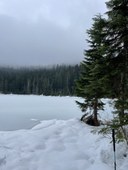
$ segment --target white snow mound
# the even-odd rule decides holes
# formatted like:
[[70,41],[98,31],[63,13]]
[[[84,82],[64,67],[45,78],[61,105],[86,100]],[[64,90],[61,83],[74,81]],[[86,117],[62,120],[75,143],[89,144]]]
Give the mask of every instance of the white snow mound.
[[[81,122],[77,119],[71,119],[69,120],[53,120],[43,121],[38,125],[29,130],[21,130],[4,132],[0,132],[0,170],[101,170],[113,170],[113,154],[112,143],[110,143],[111,139],[104,137],[101,135],[90,133],[96,127],[92,127],[85,124]],[[118,151],[117,156],[117,163],[118,167],[117,170],[128,170],[128,164],[127,157],[124,157],[124,154],[126,154],[126,146],[123,144],[118,144],[117,147]]]

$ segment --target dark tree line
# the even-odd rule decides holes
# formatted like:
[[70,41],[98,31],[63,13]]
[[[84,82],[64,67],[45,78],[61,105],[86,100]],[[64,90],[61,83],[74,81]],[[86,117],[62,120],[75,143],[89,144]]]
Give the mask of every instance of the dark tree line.
[[0,92],[6,94],[10,93],[17,94],[31,94],[56,95],[74,95],[75,93],[75,80],[78,79],[80,66],[78,65],[70,66],[72,65],[66,66],[68,65],[57,65],[57,66],[41,68],[17,68],[19,69],[13,68],[1,67],[0,70]]

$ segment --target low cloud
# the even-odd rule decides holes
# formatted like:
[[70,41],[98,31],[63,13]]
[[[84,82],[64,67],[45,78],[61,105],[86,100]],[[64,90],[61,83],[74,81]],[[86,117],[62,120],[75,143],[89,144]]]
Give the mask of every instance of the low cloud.
[[[86,2],[82,0],[79,1],[73,0],[69,2],[69,0],[64,1],[60,0],[49,0],[45,1],[37,0],[28,0],[26,3],[26,0],[0,0],[0,24],[1,22],[0,31],[0,65],[26,66],[38,66],[56,64],[70,64],[79,63],[83,58],[83,51],[86,47],[86,41],[85,43],[86,33],[86,29],[90,27],[91,23],[91,18],[99,12],[105,12],[105,7],[104,3],[99,0],[95,5],[99,5],[96,10],[92,3],[88,0]],[[95,0],[91,1],[95,3]]]

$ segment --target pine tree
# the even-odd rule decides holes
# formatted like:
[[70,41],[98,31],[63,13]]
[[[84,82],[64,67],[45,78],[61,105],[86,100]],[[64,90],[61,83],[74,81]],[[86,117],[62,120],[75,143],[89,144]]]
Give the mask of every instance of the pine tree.
[[82,111],[87,111],[89,107],[93,112],[93,124],[95,125],[99,125],[98,118],[97,119],[98,111],[98,110],[103,108],[103,104],[100,99],[104,95],[105,91],[103,83],[105,82],[106,69],[104,68],[106,67],[104,63],[105,63],[105,59],[104,55],[105,53],[104,38],[106,34],[105,26],[106,22],[105,19],[102,18],[101,15],[99,15],[94,18],[93,17],[94,24],[93,22],[92,28],[87,31],[88,34],[90,39],[88,40],[87,41],[90,47],[88,50],[85,50],[85,56],[84,60],[81,64],[82,72],[81,70],[81,75],[79,79],[76,84],[76,90],[77,96],[83,97],[84,98],[84,102],[82,103],[78,101],[77,102],[77,103],[80,107]]
[[[108,22],[107,27],[108,27],[108,31],[106,39],[106,42],[108,46],[107,56],[108,58],[108,64],[110,69],[111,77],[112,78],[113,76],[113,83],[116,84],[116,90],[114,90],[114,86],[110,86],[113,91],[113,95],[116,99],[115,102],[115,106],[117,117],[115,117],[114,122],[114,128],[116,128],[119,133],[121,128],[124,136],[126,137],[124,126],[128,124],[128,0],[110,0],[110,1],[106,3],[108,10],[107,14],[108,18]],[[127,141],[128,143],[128,138]]]

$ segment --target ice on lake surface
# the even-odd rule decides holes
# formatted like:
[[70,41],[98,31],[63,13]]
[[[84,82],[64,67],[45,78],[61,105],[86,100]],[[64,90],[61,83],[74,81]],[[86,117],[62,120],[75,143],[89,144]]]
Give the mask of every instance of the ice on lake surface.
[[81,112],[75,102],[78,98],[76,97],[55,97],[47,96],[39,95],[41,96],[33,95],[11,95],[13,94],[8,95],[0,94],[0,130],[9,130],[26,129],[30,128],[37,124],[41,121],[43,120],[58,119],[65,120],[76,117],[81,117]]
[[[77,105],[75,101],[78,100],[78,101],[83,100],[83,99],[76,97],[68,97],[70,96],[63,97],[47,96],[39,95],[41,96],[33,95],[14,95],[12,94],[8,95],[0,94],[0,131],[9,130],[27,129],[31,128],[42,121],[43,120],[49,120],[53,119],[62,120],[66,120],[74,118],[78,118],[80,119],[83,113],[82,113],[80,109]],[[105,111],[100,111],[100,118],[103,119],[107,119],[111,115],[112,117],[111,111],[112,113],[112,107],[110,107],[110,101],[107,99],[102,100],[106,103],[105,107]],[[106,112],[106,114],[103,113]]]
[[[75,103],[76,97],[51,97],[28,95],[0,95],[0,108],[1,106],[0,113],[0,170],[84,170],[100,170],[98,169],[107,170],[113,170],[113,153],[111,139],[111,134],[105,136],[97,134],[90,133],[98,128],[98,127],[89,126],[79,120],[82,114],[80,110]],[[123,157],[128,154],[127,144],[121,143],[116,145],[117,155],[117,170],[128,170],[128,165],[127,156]],[[110,118],[112,110],[110,100],[104,98],[104,102],[106,103],[104,111],[100,111],[99,115],[104,119]],[[62,120],[55,120],[60,119]]]

